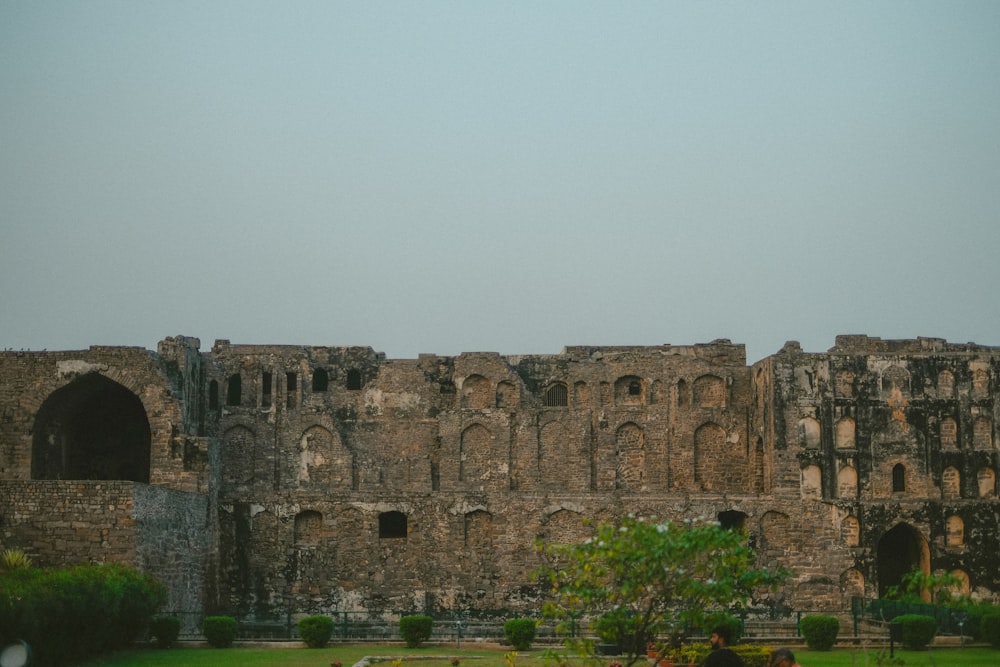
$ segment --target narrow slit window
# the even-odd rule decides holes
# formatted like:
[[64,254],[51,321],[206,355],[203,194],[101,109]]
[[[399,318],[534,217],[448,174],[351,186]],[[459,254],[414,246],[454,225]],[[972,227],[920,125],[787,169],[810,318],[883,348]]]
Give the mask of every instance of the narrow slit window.
[[297,402],[298,385],[297,378],[297,374],[294,372],[286,372],[286,405],[289,409],[296,406]]
[[272,372],[263,372],[262,377],[261,403],[263,407],[270,407],[272,400]]
[[896,464],[892,470],[892,487],[894,493],[901,493],[905,492],[905,467],[901,464]]

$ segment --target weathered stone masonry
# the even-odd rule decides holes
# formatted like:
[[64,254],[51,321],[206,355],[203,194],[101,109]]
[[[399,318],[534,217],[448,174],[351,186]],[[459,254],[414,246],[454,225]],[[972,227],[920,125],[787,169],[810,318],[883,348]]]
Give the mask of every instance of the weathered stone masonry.
[[704,515],[745,529],[763,564],[786,565],[794,576],[772,600],[800,608],[846,609],[853,594],[876,598],[912,567],[960,574],[975,597],[994,598],[1000,589],[995,390],[1000,349],[931,339],[893,341],[842,335],[828,353],[805,353],[794,343],[748,367],[743,346],[722,340],[697,346],[571,347],[556,355],[503,356],[483,352],[395,361],[364,347],[237,345],[221,340],[203,354],[198,340],[181,336],[161,341],[156,353],[133,348],[93,347],[84,352],[0,353],[0,545],[24,548],[42,564],[84,560],[132,562],[166,580],[175,610],[220,610],[260,619],[289,611],[533,609],[539,605],[534,541],[580,539],[588,533],[583,519],[603,521],[631,512],[675,519]]

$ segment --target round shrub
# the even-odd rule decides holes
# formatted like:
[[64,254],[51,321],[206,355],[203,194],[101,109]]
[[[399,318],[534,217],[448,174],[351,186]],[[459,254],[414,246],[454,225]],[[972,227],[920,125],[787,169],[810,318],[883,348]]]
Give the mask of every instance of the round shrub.
[[412,648],[418,647],[424,642],[430,639],[433,626],[433,620],[430,616],[422,615],[401,616],[399,628],[401,636],[405,642],[407,647]]
[[532,642],[535,638],[537,629],[537,625],[533,619],[525,618],[514,618],[506,621],[503,627],[504,635],[515,650],[526,650],[530,648]]
[[839,619],[833,616],[820,615],[802,617],[799,625],[799,629],[808,647],[813,650],[827,651],[832,649],[836,641],[839,631]]
[[315,615],[301,619],[298,623],[298,631],[300,636],[309,648],[322,648],[326,646],[333,632],[334,625],[333,621],[330,617],[321,615]]
[[202,631],[209,644],[215,648],[227,648],[232,646],[237,634],[237,623],[234,617],[228,616],[206,616],[202,625]]
[[168,615],[159,615],[152,618],[149,625],[150,634],[154,639],[155,645],[160,648],[169,648],[175,643],[179,635],[180,625],[180,621],[177,617]]
[[979,620],[979,638],[984,641],[989,642],[993,648],[1000,649],[1000,613],[982,615]]
[[895,617],[893,622],[902,624],[902,643],[904,648],[912,650],[922,650],[931,642],[936,634],[937,624],[933,617],[917,614],[908,614]]

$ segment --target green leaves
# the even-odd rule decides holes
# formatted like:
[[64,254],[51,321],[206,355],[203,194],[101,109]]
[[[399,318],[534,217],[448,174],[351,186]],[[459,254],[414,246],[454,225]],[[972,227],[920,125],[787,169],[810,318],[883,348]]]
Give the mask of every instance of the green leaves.
[[617,524],[601,524],[593,537],[579,544],[540,545],[549,565],[542,573],[550,583],[554,601],[545,607],[547,615],[559,617],[584,614],[596,620],[593,630],[605,637],[616,634],[619,646],[628,653],[627,665],[632,665],[645,652],[645,643],[660,636],[682,637],[690,627],[697,626],[707,609],[732,607],[745,603],[754,589],[780,584],[787,573],[754,568],[754,555],[740,533],[721,528],[717,523],[698,520],[678,522],[660,522],[630,515]]

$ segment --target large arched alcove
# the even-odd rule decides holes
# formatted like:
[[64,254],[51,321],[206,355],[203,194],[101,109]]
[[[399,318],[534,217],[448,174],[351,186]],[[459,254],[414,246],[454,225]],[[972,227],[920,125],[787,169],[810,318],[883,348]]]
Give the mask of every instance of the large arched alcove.
[[878,543],[877,553],[878,585],[880,597],[885,597],[890,587],[901,585],[903,576],[912,570],[917,569],[929,574],[929,547],[927,542],[917,530],[906,524],[899,524],[884,534]]
[[125,387],[97,373],[88,373],[52,393],[41,406],[35,418],[32,451],[32,478],[40,480],[67,479],[86,480],[125,480],[148,483],[150,471],[151,430],[142,401]]

